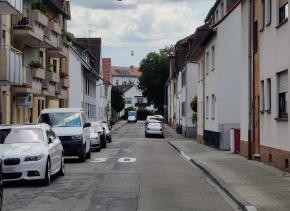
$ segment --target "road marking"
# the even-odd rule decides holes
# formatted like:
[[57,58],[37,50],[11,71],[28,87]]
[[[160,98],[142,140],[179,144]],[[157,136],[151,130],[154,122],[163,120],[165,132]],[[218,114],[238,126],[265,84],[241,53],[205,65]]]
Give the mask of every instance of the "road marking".
[[184,153],[185,152],[181,151],[181,154],[185,159],[190,160],[192,159]]
[[246,210],[251,211],[257,211],[256,207],[252,206],[246,206],[246,208],[245,206]]
[[107,158],[94,158],[96,159],[90,161],[88,162],[97,163],[106,162],[107,160]]
[[136,162],[136,158],[126,157],[118,159],[118,162],[129,163]]

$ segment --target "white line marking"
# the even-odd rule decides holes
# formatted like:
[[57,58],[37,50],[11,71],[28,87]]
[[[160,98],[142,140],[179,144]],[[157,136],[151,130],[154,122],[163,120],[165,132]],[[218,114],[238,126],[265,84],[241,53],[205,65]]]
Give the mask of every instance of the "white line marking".
[[190,160],[192,159],[184,153],[185,152],[181,151],[181,154],[185,159]]
[[88,162],[97,163],[106,162],[107,160],[107,158],[96,158],[93,160]]
[[246,208],[245,206],[246,210],[251,211],[257,211],[256,207],[252,206],[246,206]]
[[136,162],[136,158],[126,157],[118,159],[118,162],[129,163]]

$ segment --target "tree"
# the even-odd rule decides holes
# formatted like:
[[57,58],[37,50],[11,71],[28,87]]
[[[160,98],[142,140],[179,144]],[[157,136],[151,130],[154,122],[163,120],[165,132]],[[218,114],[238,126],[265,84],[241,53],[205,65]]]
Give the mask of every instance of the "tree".
[[163,113],[164,95],[165,84],[169,76],[169,67],[170,69],[169,57],[174,50],[174,46],[171,46],[160,49],[159,53],[153,52],[150,53],[141,61],[140,66],[141,75],[139,78],[139,86],[142,91],[144,96],[147,97],[149,103],[153,103],[154,107],[157,108],[159,113]]
[[122,111],[125,106],[125,101],[123,97],[123,94],[117,87],[113,86],[111,90],[111,105],[113,109],[117,112],[118,112]]
[[192,117],[192,121],[193,125],[195,125],[197,121],[197,96],[195,96],[192,100],[191,104],[190,102],[191,108],[193,111]]

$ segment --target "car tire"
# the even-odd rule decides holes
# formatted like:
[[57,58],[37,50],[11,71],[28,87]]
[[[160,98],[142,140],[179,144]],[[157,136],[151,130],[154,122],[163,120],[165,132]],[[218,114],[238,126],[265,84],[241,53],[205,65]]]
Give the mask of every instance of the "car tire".
[[48,156],[47,161],[45,172],[45,177],[42,182],[42,185],[46,186],[50,185],[51,179],[51,165],[49,157]]
[[99,152],[101,151],[101,147],[99,148],[98,148],[94,151]]
[[148,138],[148,134],[146,133],[145,132],[145,137]]
[[64,157],[62,153],[61,160],[61,165],[60,169],[58,173],[59,176],[64,176],[65,174],[65,170]]
[[84,145],[82,152],[79,156],[80,163],[81,162],[85,162],[86,158],[86,154],[85,149],[86,149],[86,145]]
[[88,150],[90,151],[86,153],[86,159],[90,159],[91,157],[91,149]]

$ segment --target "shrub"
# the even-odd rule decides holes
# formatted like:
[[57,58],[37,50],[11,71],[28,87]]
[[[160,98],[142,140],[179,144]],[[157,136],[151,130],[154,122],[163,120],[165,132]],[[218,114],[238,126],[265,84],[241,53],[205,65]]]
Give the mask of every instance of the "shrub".
[[31,5],[31,9],[34,10],[34,9],[38,10],[44,14],[46,13],[46,8],[44,4],[41,4],[43,3],[39,1],[39,2],[32,3]]
[[138,120],[146,120],[147,116],[149,115],[153,115],[153,112],[144,108],[140,108],[137,110],[137,114]]

